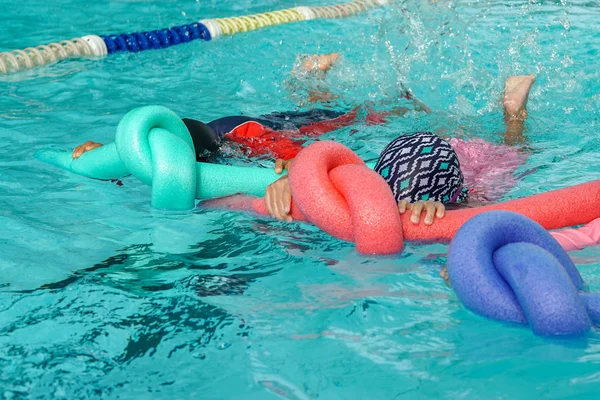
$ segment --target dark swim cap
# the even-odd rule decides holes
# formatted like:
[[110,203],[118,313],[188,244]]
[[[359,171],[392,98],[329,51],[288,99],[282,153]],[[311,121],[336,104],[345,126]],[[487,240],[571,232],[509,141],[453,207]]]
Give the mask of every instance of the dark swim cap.
[[463,186],[463,176],[458,158],[454,150],[447,141],[430,132],[418,132],[413,134],[401,136],[391,142],[382,152],[375,167],[375,171],[384,178],[392,190],[396,201],[405,200],[412,202],[420,200],[426,200],[440,201],[444,204],[465,201],[468,191]]
[[216,132],[208,125],[198,120],[183,118],[183,121],[191,135],[195,150],[197,156],[204,151],[207,151],[212,153],[219,150],[219,138]]

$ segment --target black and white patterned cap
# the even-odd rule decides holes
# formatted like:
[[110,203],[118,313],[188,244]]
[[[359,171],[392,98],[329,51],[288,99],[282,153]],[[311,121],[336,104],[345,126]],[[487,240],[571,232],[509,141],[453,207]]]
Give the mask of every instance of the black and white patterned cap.
[[384,178],[392,190],[396,201],[405,200],[412,202],[423,200],[439,201],[445,204],[465,201],[469,190],[463,187],[464,178],[460,168],[460,163],[457,155],[449,143],[431,132],[417,132],[412,134],[400,136],[391,142],[382,152],[375,167],[375,171]]

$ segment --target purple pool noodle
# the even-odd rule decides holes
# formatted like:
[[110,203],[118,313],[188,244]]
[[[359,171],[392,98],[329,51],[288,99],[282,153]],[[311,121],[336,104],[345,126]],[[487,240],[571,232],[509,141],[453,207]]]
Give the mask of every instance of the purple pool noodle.
[[508,244],[495,251],[493,258],[496,269],[510,286],[515,294],[526,317],[534,333],[544,336],[563,335],[571,335],[585,332],[591,328],[591,322],[584,304],[579,295],[578,291],[565,269],[552,254],[538,246],[528,243],[521,242]]
[[600,324],[600,293],[580,293],[580,296],[586,307],[589,316],[594,324]]
[[[529,318],[540,318],[529,322],[537,333],[545,335],[556,335],[580,332],[590,327],[589,317],[597,321],[592,311],[581,318],[581,310],[598,310],[596,315],[600,318],[600,297],[581,298],[578,293],[584,286],[582,278],[569,257],[556,241],[537,223],[521,215],[506,211],[493,211],[478,215],[471,219],[458,231],[451,244],[448,257],[448,273],[454,289],[465,306],[478,314],[491,318],[510,322],[527,323]],[[551,325],[552,313],[559,308],[555,300],[559,296],[565,296],[579,305],[564,305],[570,310],[578,310],[574,322],[568,322],[561,316],[553,329]],[[568,292],[559,295],[555,291]],[[563,327],[571,324],[570,330]],[[523,294],[530,289],[531,294]],[[530,251],[535,246],[536,252]]]

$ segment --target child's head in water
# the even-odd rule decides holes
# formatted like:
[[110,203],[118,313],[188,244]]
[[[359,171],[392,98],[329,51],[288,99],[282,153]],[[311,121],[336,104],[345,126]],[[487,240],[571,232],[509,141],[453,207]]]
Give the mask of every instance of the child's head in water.
[[458,158],[450,144],[435,134],[428,132],[418,132],[413,134],[397,137],[382,151],[374,170],[384,178],[392,190],[396,201],[405,200],[412,203],[421,200],[425,201],[429,200],[441,202],[444,204],[460,202],[466,200],[467,192],[463,185],[463,176]]

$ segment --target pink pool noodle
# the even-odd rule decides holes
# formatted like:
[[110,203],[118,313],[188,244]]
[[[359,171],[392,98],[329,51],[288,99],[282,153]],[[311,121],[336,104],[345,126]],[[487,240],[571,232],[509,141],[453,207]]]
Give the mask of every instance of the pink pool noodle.
[[[364,165],[344,165],[331,170],[329,175],[334,186],[343,196],[347,202],[352,222],[351,231],[358,253],[389,254],[401,251],[403,247],[403,239],[402,226],[396,204],[387,184],[382,177]],[[322,217],[324,211],[319,211],[319,214],[306,214],[311,216],[311,221]],[[320,222],[314,222],[317,226],[321,227]]]
[[589,246],[600,244],[600,217],[587,224],[579,228],[562,230],[553,232],[550,233],[566,251],[579,250]]
[[[345,146],[331,141],[315,142],[301,151],[294,161],[294,166],[290,174],[289,181],[294,200],[292,207],[291,214],[294,219],[307,220],[333,236],[343,240],[355,242],[359,253],[388,254],[399,252],[403,248],[402,227],[393,195],[384,179],[375,172],[369,169],[357,155]],[[255,201],[254,209],[259,212],[267,212],[263,200]]]
[[[373,229],[369,241],[374,242],[378,238],[383,242],[376,252],[365,250],[361,247],[358,251],[370,253],[401,250],[403,239],[411,241],[450,241],[459,228],[474,215],[493,210],[504,210],[513,211],[528,217],[550,230],[585,224],[600,217],[600,180],[509,201],[481,207],[447,211],[445,217],[436,219],[434,225],[412,224],[409,212],[401,216],[402,234],[398,230],[396,222],[398,216],[397,209],[389,188],[384,181],[369,173],[356,172],[366,168],[358,156],[339,143],[322,141],[312,144],[300,152],[290,173],[290,184],[294,200],[291,213],[294,220],[310,221],[333,236],[345,240],[360,242],[355,236],[364,229]],[[600,240],[596,235],[600,229],[600,222],[591,227],[557,234],[561,243],[567,245],[568,237],[574,238],[582,243],[589,243]],[[252,209],[258,213],[268,214],[263,199],[254,199],[250,208],[250,200],[242,195],[226,201],[238,203],[229,207],[222,203],[215,206],[240,209]],[[368,213],[383,210],[392,225],[385,228],[374,228],[366,222],[356,223],[353,215],[359,216],[367,221],[375,221],[376,217]],[[378,182],[371,190],[364,181]],[[365,194],[355,201],[352,193]],[[352,165],[351,169],[338,169],[342,165],[346,168]],[[340,189],[349,185],[354,189]],[[393,242],[395,237],[400,242]],[[361,228],[355,230],[355,225]]]
[[449,241],[463,224],[469,219],[474,216],[490,210],[503,210],[512,211],[528,217],[542,225],[545,229],[550,230],[584,224],[600,217],[600,180],[535,195],[515,200],[475,208],[447,211],[444,217],[436,220],[433,225],[427,226],[422,223],[415,225],[409,221],[410,215],[406,214],[402,215],[404,238],[411,241],[417,240],[426,241]]
[[[587,247],[600,244],[600,218],[596,218],[591,222],[578,228],[571,228],[550,232],[550,233],[559,243],[565,251],[580,250]],[[268,214],[263,201],[254,197],[242,196],[231,196],[231,197],[215,200],[219,202],[211,205],[220,208],[224,208],[250,210],[254,210],[263,214]],[[307,221],[294,205],[296,220],[301,221]],[[404,223],[410,223],[408,220]],[[453,211],[448,212],[453,214]]]

